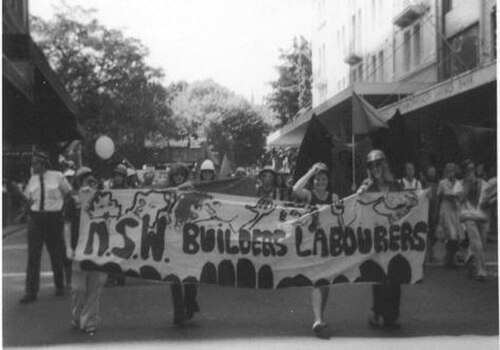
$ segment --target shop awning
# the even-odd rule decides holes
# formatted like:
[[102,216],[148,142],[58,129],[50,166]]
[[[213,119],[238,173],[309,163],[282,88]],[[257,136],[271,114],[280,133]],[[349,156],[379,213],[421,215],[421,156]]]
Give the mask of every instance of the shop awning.
[[384,119],[389,119],[399,110],[401,114],[405,115],[410,113],[446,100],[450,101],[462,94],[475,89],[492,83],[496,84],[496,61],[486,66],[481,67],[468,71],[449,79],[417,92],[397,102],[379,109],[379,113]]
[[270,135],[267,140],[267,146],[286,146],[299,147],[306,129],[309,121],[314,113],[319,118],[330,134],[335,135],[342,139],[346,137],[351,123],[351,100],[354,92],[361,96],[373,106],[378,109],[383,106],[390,104],[404,98],[414,92],[427,87],[433,83],[368,83],[364,82],[354,84],[316,107],[303,113],[283,127]]

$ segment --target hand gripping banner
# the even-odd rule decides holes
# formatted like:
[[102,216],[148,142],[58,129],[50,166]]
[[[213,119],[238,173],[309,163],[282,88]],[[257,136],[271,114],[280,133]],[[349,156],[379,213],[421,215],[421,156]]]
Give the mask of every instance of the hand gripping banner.
[[368,193],[350,196],[335,204],[315,207],[265,199],[191,191],[147,190],[108,190],[82,194],[82,207],[79,239],[75,257],[87,269],[98,269],[146,279],[161,280],[174,283],[203,283],[252,288],[279,288],[293,286],[316,286],[358,282],[407,284],[420,281],[423,277],[423,265],[426,247],[428,204],[427,192]]

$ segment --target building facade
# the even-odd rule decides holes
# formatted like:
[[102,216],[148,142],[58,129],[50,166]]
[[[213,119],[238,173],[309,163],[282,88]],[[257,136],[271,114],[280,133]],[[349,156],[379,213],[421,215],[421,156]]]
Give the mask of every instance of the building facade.
[[[489,162],[492,169],[496,159],[496,140],[488,145],[494,145],[489,160],[462,147],[462,152],[458,152],[457,136],[453,133],[457,125],[490,131],[496,128],[496,0],[356,0],[336,1],[314,0],[315,24],[312,41],[313,87],[313,109],[296,118],[268,138],[268,146],[299,146],[312,114],[322,118],[330,133],[339,137],[345,141],[349,135],[352,122],[352,108],[348,108],[348,97],[354,92],[362,96],[377,109],[383,119],[389,121],[397,114],[402,115],[414,147],[422,150],[411,160],[423,167],[430,164],[440,165],[447,161],[458,161],[460,157],[479,157],[481,162]],[[470,149],[478,146],[468,145]]]

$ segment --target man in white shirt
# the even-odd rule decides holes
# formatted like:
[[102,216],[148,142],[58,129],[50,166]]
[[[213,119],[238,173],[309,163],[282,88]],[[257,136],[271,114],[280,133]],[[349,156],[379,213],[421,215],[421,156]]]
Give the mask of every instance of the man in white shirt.
[[415,169],[413,164],[409,162],[405,164],[405,175],[400,181],[401,185],[402,185],[404,190],[421,190],[422,186],[419,180],[415,178]]
[[45,152],[34,152],[32,160],[33,175],[26,186],[24,194],[28,201],[30,216],[30,220],[28,228],[28,259],[26,281],[25,296],[19,301],[23,304],[35,302],[39,288],[41,253],[45,242],[50,256],[56,290],[55,296],[64,296],[63,269],[63,260],[65,252],[63,236],[63,225],[62,210],[65,196],[73,189],[61,172],[48,170],[49,158]]

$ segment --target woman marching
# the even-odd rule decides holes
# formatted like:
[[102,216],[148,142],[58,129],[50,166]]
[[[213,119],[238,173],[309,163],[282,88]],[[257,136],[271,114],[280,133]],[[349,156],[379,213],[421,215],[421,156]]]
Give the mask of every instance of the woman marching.
[[[338,195],[330,193],[328,177],[328,169],[326,165],[322,163],[315,163],[303,177],[299,179],[293,187],[293,191],[299,200],[303,201],[311,205],[330,205],[339,200]],[[314,322],[312,328],[315,333],[318,334],[327,327],[323,317],[328,298],[329,290],[328,286],[316,287],[311,290],[311,302],[314,315]]]
[[[370,327],[375,328],[396,329],[400,328],[399,318],[400,310],[401,288],[399,284],[389,284],[376,284],[372,285],[373,304],[373,312],[368,321]],[[366,192],[380,192],[384,193],[401,191],[403,190],[401,184],[393,179],[386,156],[381,150],[372,150],[367,156],[368,177],[359,188],[357,192],[359,194]]]
[[[192,319],[195,313],[200,311],[196,298],[197,294],[197,286],[194,284],[185,284],[179,283],[179,284],[170,284],[174,311],[174,316],[173,323],[179,326],[183,325],[185,321],[188,321]],[[178,163],[179,164],[174,164],[169,173],[168,177],[169,189],[178,190],[185,190],[193,188],[191,181],[189,181],[189,170],[185,165]]]
[[[73,262],[73,285],[71,293],[72,299],[72,327],[90,335],[94,334],[97,330],[99,309],[99,300],[103,284],[106,278],[106,274],[98,271],[86,271],[81,269],[79,263]],[[65,227],[64,232],[67,258],[73,261],[79,235],[80,213],[81,209],[80,194],[98,189],[98,181],[93,177],[91,168],[85,167],[81,167],[76,173],[75,185],[73,193],[66,198],[65,211]]]

